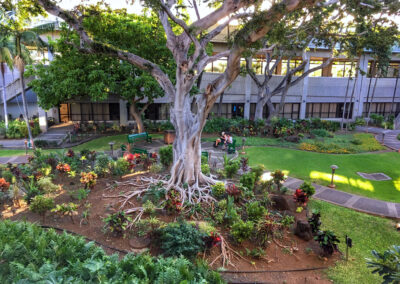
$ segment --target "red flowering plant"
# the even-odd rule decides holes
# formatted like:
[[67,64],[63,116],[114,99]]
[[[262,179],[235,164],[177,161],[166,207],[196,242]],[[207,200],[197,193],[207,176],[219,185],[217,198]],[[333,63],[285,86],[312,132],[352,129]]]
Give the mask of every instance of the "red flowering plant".
[[70,148],[66,154],[67,157],[71,157],[71,158],[75,156],[75,154],[73,150],[71,149]]
[[171,213],[176,212],[181,212],[182,208],[182,203],[178,192],[174,190],[170,190],[167,195],[166,203],[165,207],[167,211]]
[[59,163],[56,167],[57,170],[61,173],[66,173],[71,171],[71,168],[69,164],[65,163]]
[[308,201],[308,197],[306,193],[301,189],[296,189],[295,193],[294,194],[294,200],[298,203],[302,204],[304,206],[306,205]]
[[136,164],[140,163],[141,159],[141,155],[137,153],[135,154],[129,153],[125,153],[124,155],[124,159],[129,162],[129,168],[132,169],[134,168]]
[[241,191],[235,184],[232,183],[227,185],[226,192],[229,196],[233,196],[235,200],[238,200],[241,195],[242,192]]
[[10,183],[5,180],[4,178],[0,178],[0,191],[4,192],[8,190],[10,186]]
[[217,246],[221,243],[221,238],[219,234],[215,232],[210,232],[210,235],[205,237],[204,240],[206,248],[210,249]]

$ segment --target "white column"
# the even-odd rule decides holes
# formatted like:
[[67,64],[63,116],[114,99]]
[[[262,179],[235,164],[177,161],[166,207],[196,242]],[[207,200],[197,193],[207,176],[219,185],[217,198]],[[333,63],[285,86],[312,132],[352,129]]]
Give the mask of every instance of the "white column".
[[[306,112],[306,108],[308,91],[309,76],[306,76],[303,80],[302,96],[301,98],[300,111],[299,118],[301,119],[305,119]],[[310,56],[308,53],[304,52],[302,56],[303,57],[303,61],[307,60],[307,62],[304,68],[304,72],[306,72],[309,70],[310,64]]]
[[39,125],[42,132],[46,132],[48,128],[47,119],[47,115],[46,111],[39,106],[38,107]]
[[366,99],[367,92],[363,89],[368,85],[367,82],[368,81],[366,76],[368,67],[368,58],[364,55],[362,55],[359,60],[359,69],[357,73],[358,79],[355,88],[355,98],[353,110],[353,121],[356,117],[360,117],[362,116],[364,103]]
[[[252,81],[251,77],[247,73],[245,80],[245,100],[244,113],[244,117],[245,119],[249,119],[250,117],[250,104]],[[252,63],[252,60],[251,61]]]
[[120,125],[123,126],[127,126],[128,124],[128,116],[127,105],[127,101],[125,100],[120,99],[119,103],[120,113]]

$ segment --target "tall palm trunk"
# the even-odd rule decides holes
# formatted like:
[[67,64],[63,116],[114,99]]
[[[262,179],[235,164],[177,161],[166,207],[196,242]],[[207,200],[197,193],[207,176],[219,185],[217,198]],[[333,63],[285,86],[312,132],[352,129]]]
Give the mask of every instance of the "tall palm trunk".
[[29,139],[31,143],[33,149],[34,149],[34,145],[33,138],[30,125],[29,122],[28,109],[26,99],[25,89],[24,76],[24,71],[19,70],[21,71],[19,73],[20,77],[21,93],[23,104],[24,120],[25,120],[27,127]]
[[3,61],[0,66],[0,71],[2,76],[3,94],[3,100],[4,114],[5,126],[7,130],[8,128],[8,115],[6,95],[6,91],[5,74],[5,67]]
[[343,132],[343,128],[345,116],[347,104],[348,93],[349,89],[350,81],[352,78],[352,72],[354,61],[352,61],[348,79],[346,89],[344,102],[342,116],[340,127]]

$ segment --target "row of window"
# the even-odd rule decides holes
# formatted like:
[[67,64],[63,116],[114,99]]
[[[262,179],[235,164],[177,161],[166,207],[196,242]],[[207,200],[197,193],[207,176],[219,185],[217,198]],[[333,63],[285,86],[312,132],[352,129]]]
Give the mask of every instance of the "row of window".
[[[64,122],[71,121],[107,121],[120,120],[120,111],[118,103],[73,103],[69,104],[61,104],[59,109],[60,121]],[[307,103],[306,108],[306,118],[342,118],[344,107],[344,103]],[[219,109],[219,104],[215,104],[210,112],[210,116],[217,116],[219,112],[221,116],[227,118],[244,117],[244,103],[223,103]],[[367,116],[370,108],[370,113],[374,113],[386,116],[393,114],[397,116],[400,112],[400,103],[369,103],[364,103],[363,116]],[[150,105],[145,114],[145,119],[156,120],[169,120],[169,104],[155,104]],[[299,119],[300,115],[300,103],[286,103],[278,116],[290,119]],[[353,107],[353,103],[346,103],[345,118],[352,118]],[[253,119],[255,114],[256,104],[252,103],[250,106],[250,118]],[[269,117],[268,108],[264,106],[263,117]],[[130,113],[128,109],[129,120],[134,120]],[[274,103],[274,108],[277,109],[280,104]]]
[[[310,74],[311,77],[347,77],[356,75],[357,62],[342,60],[335,60],[330,65],[323,69],[320,69]],[[292,59],[290,60],[283,60],[279,63],[276,66],[272,73],[275,75],[283,75],[287,73],[288,67],[288,63],[290,69],[296,68],[302,64],[302,59]],[[222,58],[207,65],[204,72],[217,73],[221,73],[225,71],[227,66],[227,58]],[[265,68],[267,64],[266,60],[262,58],[253,59],[252,66],[255,73],[259,75],[264,74]],[[383,77],[392,78],[399,76],[400,62],[390,62],[386,75],[382,73]],[[310,59],[310,69],[320,66],[324,62],[321,60]],[[370,74],[375,74],[375,64],[372,62],[368,62],[368,76],[373,76]],[[275,60],[271,60],[267,69],[273,68],[276,62]],[[241,67],[245,68],[246,64],[245,59],[242,58],[240,62]],[[294,75],[302,75],[301,71]]]

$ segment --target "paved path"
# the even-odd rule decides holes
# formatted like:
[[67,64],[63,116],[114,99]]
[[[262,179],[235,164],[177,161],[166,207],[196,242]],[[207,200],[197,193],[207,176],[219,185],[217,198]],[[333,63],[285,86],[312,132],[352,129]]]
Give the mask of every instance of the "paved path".
[[0,157],[0,164],[5,164],[9,163],[14,164],[28,163],[28,156],[24,156],[26,155],[22,156],[18,156],[4,157]]
[[400,133],[400,130],[389,130],[381,128],[373,127],[369,127],[359,126],[355,129],[363,132],[367,132],[375,134],[376,139],[381,143],[391,149],[398,151],[400,150],[400,140],[397,139],[397,137]]
[[49,142],[54,142],[58,145],[62,144],[63,142],[66,138],[69,132],[73,131],[73,124],[71,123],[64,123],[62,124],[57,125],[50,127],[47,131],[47,132],[42,133],[35,138],[34,140],[45,140]]
[[[313,184],[316,190],[316,192],[313,198],[335,204],[344,207],[367,213],[384,217],[396,218],[399,219],[400,217],[400,203],[387,202],[368,198],[352,194],[324,186]],[[285,181],[284,186],[294,191],[296,189],[303,183],[303,180],[298,179],[290,177]]]

